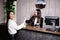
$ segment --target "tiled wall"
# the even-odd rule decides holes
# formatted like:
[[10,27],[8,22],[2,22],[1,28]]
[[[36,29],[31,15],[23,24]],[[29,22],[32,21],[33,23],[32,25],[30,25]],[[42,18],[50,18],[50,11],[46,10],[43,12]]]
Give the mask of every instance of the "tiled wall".
[[[33,12],[35,9],[35,0],[17,0],[17,23],[20,24],[23,22],[24,18],[25,18],[29,19],[32,14],[33,16]],[[59,16],[60,18],[60,0],[45,0],[46,2],[46,7],[43,9],[41,9],[42,15],[42,16],[45,20],[45,16]],[[45,24],[44,22],[44,26],[45,28]]]

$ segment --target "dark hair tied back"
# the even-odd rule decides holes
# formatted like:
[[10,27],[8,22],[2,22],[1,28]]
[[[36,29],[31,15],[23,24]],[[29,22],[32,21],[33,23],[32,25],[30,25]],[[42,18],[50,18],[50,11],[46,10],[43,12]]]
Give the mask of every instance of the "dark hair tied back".
[[7,12],[7,24],[9,19],[10,19],[9,14],[10,16],[10,12],[11,12],[15,13],[11,10]]

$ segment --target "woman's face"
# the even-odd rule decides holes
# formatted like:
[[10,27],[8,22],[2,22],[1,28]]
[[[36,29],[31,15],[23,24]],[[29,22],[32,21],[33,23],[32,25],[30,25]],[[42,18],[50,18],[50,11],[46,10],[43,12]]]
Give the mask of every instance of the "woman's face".
[[12,12],[11,11],[9,15],[10,19],[14,19],[14,13]]

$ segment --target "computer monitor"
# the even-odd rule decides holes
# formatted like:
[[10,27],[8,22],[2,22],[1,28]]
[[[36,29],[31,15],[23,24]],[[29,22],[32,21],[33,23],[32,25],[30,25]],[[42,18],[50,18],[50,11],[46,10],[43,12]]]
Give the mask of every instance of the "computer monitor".
[[[55,23],[55,26],[59,26],[59,17],[55,16],[46,16],[45,19],[46,26],[47,25],[54,25]],[[53,24],[53,23],[54,23],[54,24]]]
[[56,31],[57,30],[56,26],[59,26],[59,17],[53,16],[47,16],[46,15],[45,20],[46,25],[51,25],[53,27],[51,28],[47,28],[46,30],[52,31]]

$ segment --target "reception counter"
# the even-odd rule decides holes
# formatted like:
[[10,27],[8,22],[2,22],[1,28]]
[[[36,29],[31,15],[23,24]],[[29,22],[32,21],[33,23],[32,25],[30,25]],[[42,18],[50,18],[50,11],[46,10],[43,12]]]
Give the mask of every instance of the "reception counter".
[[37,27],[35,28],[32,26],[27,26],[27,27],[20,30],[18,32],[17,40],[60,40],[60,32],[58,32],[48,31],[42,28]]
[[60,32],[53,31],[49,31],[43,28],[37,27],[34,28],[34,26],[28,26],[25,28],[23,29],[30,30],[39,32],[48,33],[58,35],[60,35]]

